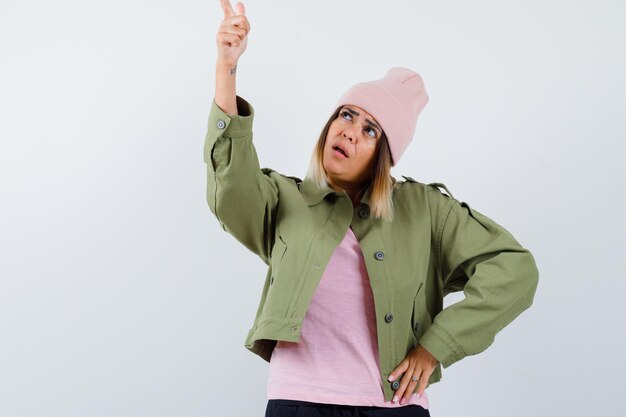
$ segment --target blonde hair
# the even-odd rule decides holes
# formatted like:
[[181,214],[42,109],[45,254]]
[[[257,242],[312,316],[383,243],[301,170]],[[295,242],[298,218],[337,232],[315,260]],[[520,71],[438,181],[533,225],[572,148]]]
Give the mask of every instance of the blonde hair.
[[[381,137],[377,143],[374,158],[370,166],[370,180],[365,187],[372,187],[369,204],[371,216],[375,218],[379,218],[390,221],[393,220],[394,210],[392,198],[393,187],[397,181],[390,174],[392,163],[392,159],[386,135],[383,131]],[[330,117],[323,128],[311,156],[309,168],[307,174],[319,188],[329,187],[328,180],[323,164],[323,160],[324,148],[328,131],[332,121],[336,119],[341,111],[342,107],[338,107]]]

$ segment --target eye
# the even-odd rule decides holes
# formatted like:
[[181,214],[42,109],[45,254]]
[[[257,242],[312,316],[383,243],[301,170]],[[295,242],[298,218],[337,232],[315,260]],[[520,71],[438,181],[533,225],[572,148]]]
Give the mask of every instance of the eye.
[[[340,113],[341,117],[347,120],[352,120],[352,116],[348,111],[344,110],[343,109]],[[371,134],[369,133],[367,134],[373,138],[376,138],[376,130],[370,127],[365,128],[367,129],[363,129],[367,132],[371,132]]]

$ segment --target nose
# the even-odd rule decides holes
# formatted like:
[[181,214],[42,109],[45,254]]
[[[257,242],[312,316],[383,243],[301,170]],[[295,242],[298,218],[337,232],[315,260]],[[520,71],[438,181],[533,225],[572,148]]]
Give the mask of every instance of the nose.
[[357,137],[355,132],[353,130],[354,126],[352,127],[347,127],[343,132],[343,136],[346,137],[351,143]]

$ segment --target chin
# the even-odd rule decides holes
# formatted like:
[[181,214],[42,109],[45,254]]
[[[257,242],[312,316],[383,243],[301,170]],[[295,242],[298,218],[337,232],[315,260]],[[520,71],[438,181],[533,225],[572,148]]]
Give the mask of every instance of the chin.
[[332,176],[336,178],[336,177],[340,177],[342,175],[341,171],[337,171],[334,167],[326,165],[324,165],[324,169],[327,177]]

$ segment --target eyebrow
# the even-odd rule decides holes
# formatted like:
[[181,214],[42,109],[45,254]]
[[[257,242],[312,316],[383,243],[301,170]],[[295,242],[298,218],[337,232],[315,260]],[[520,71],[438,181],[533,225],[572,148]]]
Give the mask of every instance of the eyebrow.
[[[382,131],[382,129],[375,123],[369,119],[365,118],[367,119],[365,119],[368,125],[380,131],[379,132],[380,134]],[[350,108],[346,107],[343,108],[343,109],[356,116],[360,115],[360,113]]]

